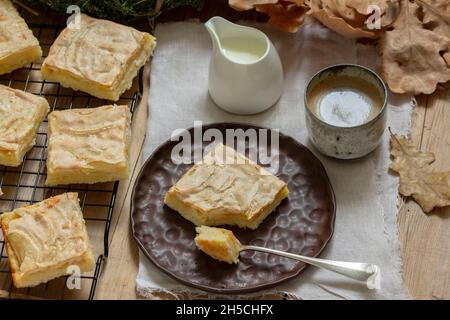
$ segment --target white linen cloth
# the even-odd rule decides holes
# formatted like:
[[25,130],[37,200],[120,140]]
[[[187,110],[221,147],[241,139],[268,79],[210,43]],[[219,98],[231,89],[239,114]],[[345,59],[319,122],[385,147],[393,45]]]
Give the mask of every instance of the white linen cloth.
[[[243,122],[279,129],[309,147],[323,162],[336,195],[337,209],[334,235],[320,257],[335,260],[375,263],[380,266],[382,274],[380,290],[374,291],[368,290],[364,283],[360,283],[328,271],[310,267],[298,277],[269,291],[303,299],[405,299],[409,297],[402,280],[397,223],[397,178],[388,173],[389,153],[387,129],[382,144],[376,151],[362,159],[349,161],[341,161],[321,156],[310,144],[305,126],[303,96],[307,82],[315,72],[327,66],[339,63],[357,63],[377,70],[379,60],[375,46],[360,44],[344,38],[313,21],[309,21],[295,34],[284,33],[262,25],[252,24],[263,30],[273,42],[279,52],[285,72],[284,92],[279,102],[269,110],[255,116],[239,116],[230,114],[215,106],[208,95],[207,87],[208,69],[212,46],[210,38],[202,24],[194,21],[161,24],[155,29],[158,45],[152,62],[148,125],[144,156],[148,157],[156,147],[168,139],[175,129],[192,127],[195,120],[201,120],[205,124],[224,121]],[[194,297],[201,297],[202,292],[182,285],[158,270],[141,252],[140,263],[136,284],[138,293],[145,298],[158,298],[158,293],[163,292],[174,294],[187,293]],[[388,109],[388,124],[394,132],[407,133],[410,127],[411,97],[391,96]]]

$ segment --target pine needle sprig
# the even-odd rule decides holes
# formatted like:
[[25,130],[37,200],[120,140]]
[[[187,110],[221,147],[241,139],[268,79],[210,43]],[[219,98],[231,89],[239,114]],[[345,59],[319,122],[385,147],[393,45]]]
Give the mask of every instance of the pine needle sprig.
[[43,3],[53,9],[64,13],[70,5],[75,5],[79,6],[82,12],[100,18],[106,18],[114,20],[127,20],[138,17],[144,17],[153,18],[162,12],[171,9],[181,6],[191,6],[198,9],[202,6],[204,0],[94,0],[27,0],[25,1],[32,4],[38,2]]

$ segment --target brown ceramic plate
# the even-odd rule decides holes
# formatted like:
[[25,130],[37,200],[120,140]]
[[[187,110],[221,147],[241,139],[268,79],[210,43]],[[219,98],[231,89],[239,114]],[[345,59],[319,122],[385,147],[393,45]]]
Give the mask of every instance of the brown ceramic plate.
[[[165,206],[163,200],[165,193],[192,165],[175,165],[171,159],[171,150],[179,142],[169,141],[160,146],[145,163],[136,181],[132,195],[131,224],[133,235],[144,254],[160,269],[168,275],[186,285],[214,293],[247,293],[270,288],[299,275],[306,265],[302,262],[264,253],[247,251],[242,253],[238,264],[232,265],[214,260],[197,249],[194,242],[195,226],[176,212]],[[335,200],[333,191],[326,173],[320,161],[305,147],[289,136],[280,134],[279,142],[280,150],[280,162],[277,176],[288,183],[290,195],[260,226],[257,230],[245,230],[234,227],[229,227],[243,244],[257,245],[309,256],[318,256],[332,236],[335,217]],[[224,133],[226,129],[262,129],[251,125],[231,123],[221,123],[203,126],[203,131],[213,127]],[[247,143],[247,147],[255,147]],[[203,148],[208,144],[204,143]]]

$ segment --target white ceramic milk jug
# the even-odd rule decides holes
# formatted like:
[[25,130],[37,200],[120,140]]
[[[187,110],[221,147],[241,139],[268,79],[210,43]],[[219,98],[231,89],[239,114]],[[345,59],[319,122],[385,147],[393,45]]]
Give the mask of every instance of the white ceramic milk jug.
[[211,97],[218,106],[229,112],[239,114],[254,114],[264,111],[276,103],[281,96],[283,83],[283,68],[278,53],[269,38],[262,32],[254,28],[234,24],[223,18],[215,16],[205,23],[213,43],[213,49],[209,71],[209,92]]

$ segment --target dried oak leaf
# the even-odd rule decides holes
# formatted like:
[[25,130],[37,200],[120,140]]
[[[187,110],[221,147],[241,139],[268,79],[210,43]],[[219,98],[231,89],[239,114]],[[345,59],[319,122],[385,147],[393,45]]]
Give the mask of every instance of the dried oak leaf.
[[[398,0],[307,0],[306,3],[310,8],[307,14],[314,17],[327,27],[344,36],[350,38],[374,38],[378,37],[379,33],[394,22],[399,12],[399,4]],[[374,6],[379,9],[379,15],[380,19],[379,24],[380,29],[370,29],[368,21],[373,23]]]
[[282,30],[293,33],[297,32],[300,26],[303,24],[307,9],[305,6],[297,4],[292,2],[284,1],[280,1],[279,3],[273,4],[257,5],[255,10],[266,14],[270,16],[268,23]]
[[430,94],[435,91],[438,84],[450,81],[450,0],[401,0],[400,5],[400,13],[393,25],[391,30],[385,32],[381,42],[382,60],[381,74],[392,91],[397,93]]
[[418,151],[415,147],[406,137],[392,134],[390,139],[391,153],[393,160],[390,165],[390,168],[398,173],[400,177],[400,182],[399,193],[405,196],[412,196],[417,203],[421,206],[424,212],[429,213],[436,207],[442,207],[450,205],[450,172],[432,172],[429,165],[435,161],[434,153]]
[[229,6],[230,6],[236,10],[240,11],[244,11],[254,9],[256,5],[275,4],[279,2],[279,0],[229,0]]
[[267,14],[269,17],[268,23],[284,31],[295,33],[304,22],[304,18],[308,9],[303,0],[291,0],[287,1],[273,0],[229,0],[229,5],[236,10],[242,11],[245,10],[255,9],[260,12]]

